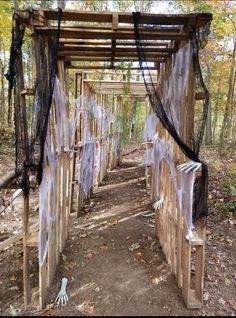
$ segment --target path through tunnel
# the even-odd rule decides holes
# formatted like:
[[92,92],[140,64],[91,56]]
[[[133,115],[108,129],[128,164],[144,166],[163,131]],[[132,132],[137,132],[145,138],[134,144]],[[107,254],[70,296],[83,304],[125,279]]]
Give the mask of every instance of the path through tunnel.
[[170,315],[178,312],[189,312],[184,307],[180,289],[177,287],[176,280],[170,269],[155,233],[154,214],[150,197],[146,188],[145,168],[143,163],[144,157],[144,147],[130,153],[130,148],[126,147],[123,154],[130,154],[122,156],[122,164],[108,173],[106,178],[94,192],[93,196],[86,203],[83,211],[78,219],[71,219],[70,224],[69,239],[66,243],[56,274],[54,282],[48,293],[47,303],[53,302],[59,290],[62,277],[68,277],[68,293],[69,301],[67,305],[54,311],[54,315],[78,315],[83,314],[106,315]]

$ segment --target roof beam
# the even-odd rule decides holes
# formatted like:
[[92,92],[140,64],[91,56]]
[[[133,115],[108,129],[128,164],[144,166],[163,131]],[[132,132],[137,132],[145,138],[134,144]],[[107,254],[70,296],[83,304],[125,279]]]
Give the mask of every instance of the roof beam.
[[[92,51],[101,52],[105,52],[112,51],[113,49],[113,47],[106,47],[90,46],[92,47],[84,46],[68,46],[64,45],[66,46],[62,46],[59,48],[59,52],[82,52],[80,51],[87,52]],[[176,50],[173,48],[158,48],[160,47],[152,48],[148,48],[144,47],[143,50],[146,53],[174,53]],[[134,53],[137,51],[136,47],[114,47],[116,52],[121,52]]]
[[[211,13],[181,14],[172,14],[168,15],[164,14],[152,14],[142,13],[140,19],[141,24],[166,25],[183,25],[187,23],[190,18],[195,17],[196,27],[202,27],[213,18]],[[87,11],[67,10],[62,10],[62,20],[65,21],[101,22],[106,23],[112,23],[113,12],[91,12]],[[118,15],[118,23],[133,23],[133,17],[132,13],[116,12],[114,13]],[[58,20],[58,9],[43,9],[45,16],[48,20]]]
[[[114,67],[111,67],[111,65],[84,65],[86,66],[75,65],[69,64],[71,65],[66,65],[64,66],[68,69],[72,69],[85,70],[100,70],[109,69],[120,70],[120,66],[114,65]],[[143,69],[153,70],[157,70],[157,68],[155,67],[143,67]],[[140,70],[140,67],[131,67],[130,70]]]
[[[92,56],[97,57],[97,56],[102,57],[120,58],[118,57],[130,58],[137,57],[137,52],[128,52],[130,53],[124,52],[115,52],[107,50],[106,52],[90,51],[84,52],[86,51],[59,51],[58,56],[70,56],[77,57],[81,56],[86,57]],[[146,52],[145,55],[145,57],[146,59],[151,58],[161,57],[166,58],[170,56],[170,53],[155,52],[153,53]]]
[[[117,30],[119,31],[109,30],[96,30],[89,28],[87,30],[78,28],[76,29],[65,28],[60,30],[60,36],[65,38],[94,39],[135,39],[135,35],[134,31],[123,31]],[[186,40],[190,38],[190,35],[185,33],[171,32],[165,32],[167,31],[159,32],[152,32],[145,30],[144,32],[143,30],[139,32],[141,37],[148,40]],[[51,27],[36,27],[35,32],[40,34],[49,35],[57,31],[57,27]]]
[[[84,57],[85,56],[78,57],[80,56],[69,56],[67,57],[63,57],[63,60],[66,61],[81,61],[100,62],[110,62],[110,58],[108,57],[103,57],[93,56],[95,57],[90,56]],[[114,58],[114,62],[136,62],[134,61],[138,62],[140,60],[136,57],[121,57],[117,58]],[[167,59],[166,58],[162,58],[148,57],[145,59],[149,62],[163,62]]]
[[[108,45],[111,46],[111,44],[112,40],[87,40],[72,39],[64,38],[60,38],[59,42],[63,45],[83,45],[87,46],[92,45],[97,46],[99,45],[104,46]],[[142,45],[142,46],[155,47],[166,47],[168,46],[170,42],[166,42],[162,41],[163,42],[157,41],[147,41],[144,39],[141,41]],[[136,47],[136,44],[134,40],[125,41],[119,40],[117,40],[117,46],[131,46],[131,45]]]

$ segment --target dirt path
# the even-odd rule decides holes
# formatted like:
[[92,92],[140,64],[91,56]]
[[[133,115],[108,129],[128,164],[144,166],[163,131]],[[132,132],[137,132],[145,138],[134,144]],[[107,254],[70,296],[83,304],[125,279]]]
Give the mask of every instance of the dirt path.
[[[222,194],[227,199],[226,194],[219,190],[220,171],[215,174],[211,173],[209,188],[209,199],[210,209],[207,225],[207,241],[206,245],[204,307],[200,310],[188,310],[185,305],[180,290],[177,286],[175,278],[171,273],[155,234],[153,210],[149,195],[145,188],[143,160],[143,150],[138,150],[123,157],[123,165],[110,172],[102,184],[94,193],[93,198],[86,204],[83,214],[77,219],[72,217],[70,221],[70,235],[62,255],[55,277],[53,285],[48,292],[47,309],[39,312],[34,308],[24,313],[23,308],[22,257],[21,244],[19,243],[0,254],[0,315],[19,315],[30,316],[37,315],[67,316],[71,315],[80,316],[88,315],[95,316],[121,315],[156,316],[164,315],[169,316],[193,316],[206,315],[235,316],[236,308],[236,278],[235,265],[236,253],[235,244],[236,240],[235,223],[227,218],[223,209],[217,209],[220,203],[226,205],[222,200]],[[55,306],[55,299],[60,289],[62,277],[68,277],[68,284],[67,289],[69,300],[66,306]],[[32,255],[32,274],[33,290],[37,289],[38,279],[37,248]]]
[[149,196],[145,188],[144,169],[140,164],[143,160],[143,152],[136,152],[124,157],[122,166],[108,174],[106,180],[95,193],[90,203],[86,206],[84,214],[79,219],[71,221],[70,239],[67,243],[56,276],[54,285],[49,292],[48,303],[52,303],[57,295],[62,277],[68,277],[68,289],[69,302],[66,306],[55,309],[53,315],[146,315],[158,315],[193,314],[193,312],[186,309],[182,299],[181,293],[176,284],[175,278],[170,271],[155,235],[153,210]]

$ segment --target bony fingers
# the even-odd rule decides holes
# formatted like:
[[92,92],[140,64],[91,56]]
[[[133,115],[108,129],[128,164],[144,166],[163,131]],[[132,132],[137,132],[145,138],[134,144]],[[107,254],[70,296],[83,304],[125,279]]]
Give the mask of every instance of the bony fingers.
[[193,171],[195,172],[199,169],[201,165],[196,165],[196,166]]
[[189,165],[189,163],[182,163],[184,164],[180,164],[176,167],[180,169],[184,168],[184,167]]
[[190,165],[188,166],[190,167],[186,167],[185,172],[186,173],[192,170],[192,169],[196,166],[192,164]]

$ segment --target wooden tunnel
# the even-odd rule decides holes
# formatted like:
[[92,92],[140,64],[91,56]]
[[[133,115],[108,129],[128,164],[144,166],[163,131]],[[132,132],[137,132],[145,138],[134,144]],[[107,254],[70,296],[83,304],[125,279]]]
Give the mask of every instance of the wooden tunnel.
[[[91,196],[94,188],[102,181],[108,170],[117,167],[121,158],[121,152],[116,150],[114,139],[104,144],[103,132],[98,120],[94,119],[90,124],[84,113],[80,113],[72,142],[66,134],[65,123],[58,114],[56,99],[53,99],[48,124],[49,150],[56,155],[53,168],[55,184],[48,189],[46,204],[49,217],[56,222],[50,222],[41,216],[38,227],[31,222],[29,201],[30,191],[24,198],[24,226],[22,235],[24,254],[23,266],[24,284],[24,302],[26,307],[31,303],[32,295],[30,285],[30,276],[29,257],[32,247],[37,247],[39,237],[44,242],[43,234],[47,239],[47,254],[39,262],[39,307],[44,308],[47,292],[47,287],[51,286],[57,265],[69,234],[69,217],[80,215],[85,199]],[[112,111],[115,116],[120,112],[124,87],[128,82],[130,96],[145,100],[147,105],[146,115],[153,114],[148,98],[146,89],[140,72],[132,73],[134,78],[128,81],[123,70],[119,79],[113,77],[113,70],[122,62],[138,62],[132,14],[116,12],[96,12],[63,10],[60,32],[58,56],[58,78],[60,82],[61,96],[66,100],[69,94],[68,72],[74,69],[74,99],[84,96],[79,107],[87,109],[87,98],[93,98],[100,106],[101,113],[106,110],[106,106],[110,103],[109,94],[115,96]],[[157,182],[161,179],[160,190],[161,195],[168,199],[162,209],[156,211],[156,231],[171,269],[176,276],[178,286],[182,289],[183,297],[188,308],[200,308],[203,304],[204,253],[205,243],[205,218],[200,219],[195,226],[194,236],[188,241],[185,237],[187,226],[183,215],[189,207],[183,205],[183,211],[179,208],[176,190],[172,180],[170,168],[165,160],[160,164],[160,170],[157,174],[155,163],[146,164],[147,187],[154,203]],[[181,83],[190,50],[185,50],[185,59],[181,59],[178,54],[188,46],[196,29],[205,27],[213,19],[210,14],[199,13],[182,15],[152,14],[141,14],[142,27],[140,31],[147,62],[152,62],[151,68],[154,81],[159,88],[163,99],[166,92],[164,82],[168,82],[169,87],[174,91],[176,83]],[[181,107],[177,111],[180,127],[180,134],[190,147],[192,145],[194,129],[194,109],[196,100],[204,99],[204,93],[197,91],[196,76],[191,58],[190,57],[185,82],[179,89],[180,95],[172,94],[173,104],[180,103]],[[47,45],[47,37],[58,29],[58,10],[48,9],[38,10],[17,10],[14,16],[14,24],[29,29],[32,36],[32,50],[35,64],[39,59],[36,40],[40,38]],[[94,144],[94,159],[102,153],[103,159],[99,161],[99,172],[95,175],[93,184],[86,196],[78,180],[78,164],[85,150],[85,135],[89,124],[96,140]],[[27,110],[27,96],[34,96],[36,87],[25,87],[21,55],[18,62],[16,100],[24,114]],[[168,142],[172,153],[174,165],[188,161],[176,143],[160,122],[156,124],[155,131],[162,140]],[[90,70],[99,70],[110,69],[110,72],[104,71],[106,78],[101,80],[90,78]],[[44,165],[44,175],[49,181],[53,174],[51,166],[45,160]],[[183,176],[179,171],[176,176],[177,186],[181,186]],[[152,140],[146,138],[147,149],[151,149],[155,146]],[[14,239],[4,244],[0,242],[0,250],[13,243]],[[59,137],[61,129],[64,133],[63,146]],[[195,271],[194,280],[190,273],[194,262]],[[139,70],[138,66],[131,65],[130,71]],[[71,115],[65,109],[65,115],[69,120]],[[46,246],[42,246],[41,255]],[[35,73],[37,81],[37,69]],[[111,123],[108,129],[112,129]]]

